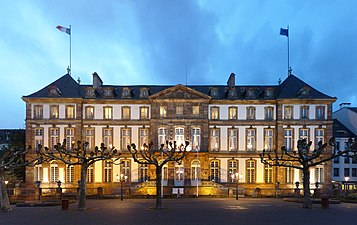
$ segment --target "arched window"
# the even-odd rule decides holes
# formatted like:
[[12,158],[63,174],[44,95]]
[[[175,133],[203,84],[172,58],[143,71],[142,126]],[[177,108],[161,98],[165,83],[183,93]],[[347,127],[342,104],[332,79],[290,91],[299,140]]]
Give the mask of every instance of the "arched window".
[[176,186],[183,186],[184,184],[184,166],[181,164],[176,163],[175,165],[174,184]]
[[219,160],[211,160],[210,165],[210,180],[216,182],[220,182],[220,177],[219,175],[220,173]]
[[94,167],[95,166],[91,165],[87,168],[87,175],[86,182],[90,183],[94,182]]

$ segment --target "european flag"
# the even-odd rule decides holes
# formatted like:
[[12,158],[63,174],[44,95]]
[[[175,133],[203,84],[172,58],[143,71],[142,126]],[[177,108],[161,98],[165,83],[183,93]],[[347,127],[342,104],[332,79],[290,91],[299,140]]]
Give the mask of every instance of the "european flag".
[[281,28],[280,31],[280,35],[283,35],[288,37],[288,29],[285,29]]

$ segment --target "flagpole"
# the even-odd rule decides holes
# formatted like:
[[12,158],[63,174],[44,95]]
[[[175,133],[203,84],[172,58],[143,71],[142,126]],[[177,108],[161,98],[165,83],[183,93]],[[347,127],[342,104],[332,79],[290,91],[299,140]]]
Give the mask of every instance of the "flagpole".
[[290,61],[289,57],[290,59],[289,54],[290,56],[289,51],[289,35],[290,37],[289,32],[289,26],[287,26],[288,34],[287,41],[288,55],[288,75],[292,75],[290,73],[290,62],[289,59]]
[[72,34],[71,25],[69,25],[70,33],[69,37],[70,35],[70,47],[69,45],[70,49],[70,71],[69,69],[70,76],[72,72],[71,67],[71,36]]

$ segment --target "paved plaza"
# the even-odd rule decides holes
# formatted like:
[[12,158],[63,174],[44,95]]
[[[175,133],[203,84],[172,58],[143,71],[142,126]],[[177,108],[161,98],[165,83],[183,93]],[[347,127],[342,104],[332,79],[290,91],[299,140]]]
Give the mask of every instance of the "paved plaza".
[[206,224],[218,225],[228,224],[251,225],[312,225],[353,224],[357,213],[357,204],[342,203],[340,204],[331,204],[329,209],[322,209],[319,204],[314,204],[314,209],[303,209],[301,203],[290,202],[286,202],[281,199],[264,199],[240,198],[238,201],[234,199],[217,199],[211,198],[184,199],[164,199],[164,209],[160,210],[154,210],[155,199],[125,199],[123,202],[118,199],[96,200],[88,200],[88,209],[84,211],[79,211],[76,209],[77,203],[70,204],[69,210],[65,211],[61,211],[61,206],[41,207],[14,207],[12,212],[8,213],[0,213],[0,225],[55,225],[59,224],[90,225],[97,225],[135,224],[146,225],[178,224],[182,225],[189,224]]

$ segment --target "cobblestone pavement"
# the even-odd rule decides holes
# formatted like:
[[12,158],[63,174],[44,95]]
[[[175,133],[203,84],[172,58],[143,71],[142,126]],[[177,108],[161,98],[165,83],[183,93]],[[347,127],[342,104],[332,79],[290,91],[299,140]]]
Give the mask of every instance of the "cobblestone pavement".
[[76,208],[76,203],[70,204],[69,210],[65,211],[61,211],[61,206],[41,207],[13,207],[13,211],[9,213],[0,213],[0,225],[45,225],[70,224],[79,225],[83,224],[87,225],[126,224],[154,225],[167,224],[178,224],[182,225],[189,224],[221,225],[226,224],[253,225],[311,225],[354,224],[357,211],[357,204],[341,203],[343,204],[331,204],[329,209],[322,209],[319,204],[314,204],[314,209],[303,209],[301,203],[286,202],[281,199],[262,199],[240,198],[238,201],[234,199],[208,199],[210,198],[184,199],[163,199],[164,209],[160,210],[154,210],[155,199],[125,199],[123,202],[118,199],[100,200],[88,200],[87,205],[87,210],[79,212]]

